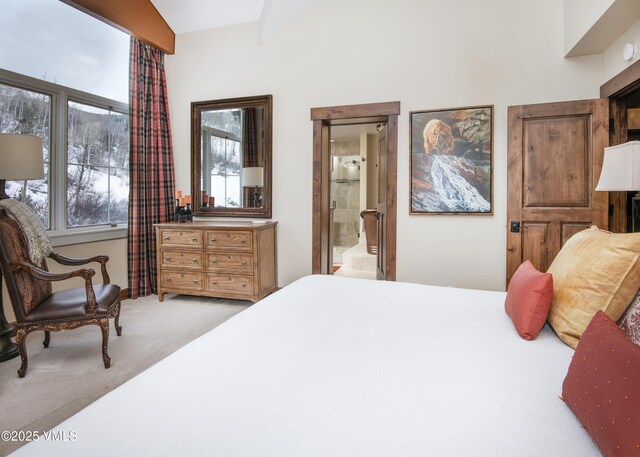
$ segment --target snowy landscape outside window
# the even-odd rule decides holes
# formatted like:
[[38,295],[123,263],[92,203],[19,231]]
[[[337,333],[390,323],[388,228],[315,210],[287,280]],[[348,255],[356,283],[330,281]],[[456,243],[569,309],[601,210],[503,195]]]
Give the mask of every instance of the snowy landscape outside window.
[[23,202],[33,208],[47,229],[50,229],[49,204],[49,165],[51,108],[52,104],[50,95],[6,85],[0,83],[0,133],[32,135],[42,138],[43,143],[44,179],[40,180],[18,181],[7,181],[6,186],[7,194],[14,198]]
[[58,0],[3,0],[0,18],[0,40],[3,44],[0,54],[0,133],[33,134],[43,139],[46,178],[40,181],[7,182],[7,191],[12,197],[20,199],[33,208],[42,220],[56,246],[126,237],[129,183],[128,144],[129,55],[130,35]]
[[127,115],[75,102],[69,102],[68,107],[67,161],[67,226],[72,227],[123,223],[127,222],[129,190],[129,142],[128,127],[129,119]]
[[[205,155],[203,159],[203,169],[210,169],[211,195],[215,197],[216,205],[228,207],[242,207],[241,176],[241,157],[242,109],[225,110],[211,111],[203,113],[203,137],[209,144],[201,148]],[[203,188],[209,188],[203,182]]]

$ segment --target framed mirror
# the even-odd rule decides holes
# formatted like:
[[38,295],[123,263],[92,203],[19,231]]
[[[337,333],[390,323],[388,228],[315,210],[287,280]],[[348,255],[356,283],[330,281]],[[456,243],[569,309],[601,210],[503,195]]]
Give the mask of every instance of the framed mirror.
[[272,95],[258,96],[197,102],[191,103],[191,168],[192,198],[194,215],[198,216],[225,217],[270,218],[272,205]]

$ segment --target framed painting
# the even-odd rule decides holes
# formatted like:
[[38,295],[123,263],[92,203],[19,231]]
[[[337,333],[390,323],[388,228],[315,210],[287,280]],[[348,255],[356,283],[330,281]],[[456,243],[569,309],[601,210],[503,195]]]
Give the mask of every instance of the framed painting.
[[437,214],[493,215],[493,105],[484,106],[410,112],[410,145],[411,149],[410,172],[410,214],[420,215]]

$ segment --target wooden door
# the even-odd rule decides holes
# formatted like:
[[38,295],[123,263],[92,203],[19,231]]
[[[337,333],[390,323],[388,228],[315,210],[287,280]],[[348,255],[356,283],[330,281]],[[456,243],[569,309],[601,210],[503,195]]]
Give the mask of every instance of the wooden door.
[[377,247],[376,278],[383,280],[386,278],[386,228],[387,204],[387,129],[385,124],[378,134],[378,197],[376,218],[377,218]]
[[594,192],[601,170],[604,149],[608,144],[608,100],[589,100],[517,106],[508,107],[508,190],[507,251],[507,285],[515,271],[522,262],[528,259],[541,271],[546,271],[566,240],[576,233],[594,224],[602,228],[608,228],[608,192]]

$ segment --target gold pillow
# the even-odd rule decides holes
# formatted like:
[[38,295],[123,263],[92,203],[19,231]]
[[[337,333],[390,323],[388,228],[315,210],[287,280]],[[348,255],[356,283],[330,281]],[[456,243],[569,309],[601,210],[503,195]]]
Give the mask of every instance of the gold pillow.
[[575,348],[582,334],[597,311],[602,310],[614,321],[618,320],[634,297],[640,286],[640,233],[624,234],[614,234],[594,227],[577,233],[566,242],[547,271],[553,275],[553,299],[548,318],[549,323],[564,342]]

